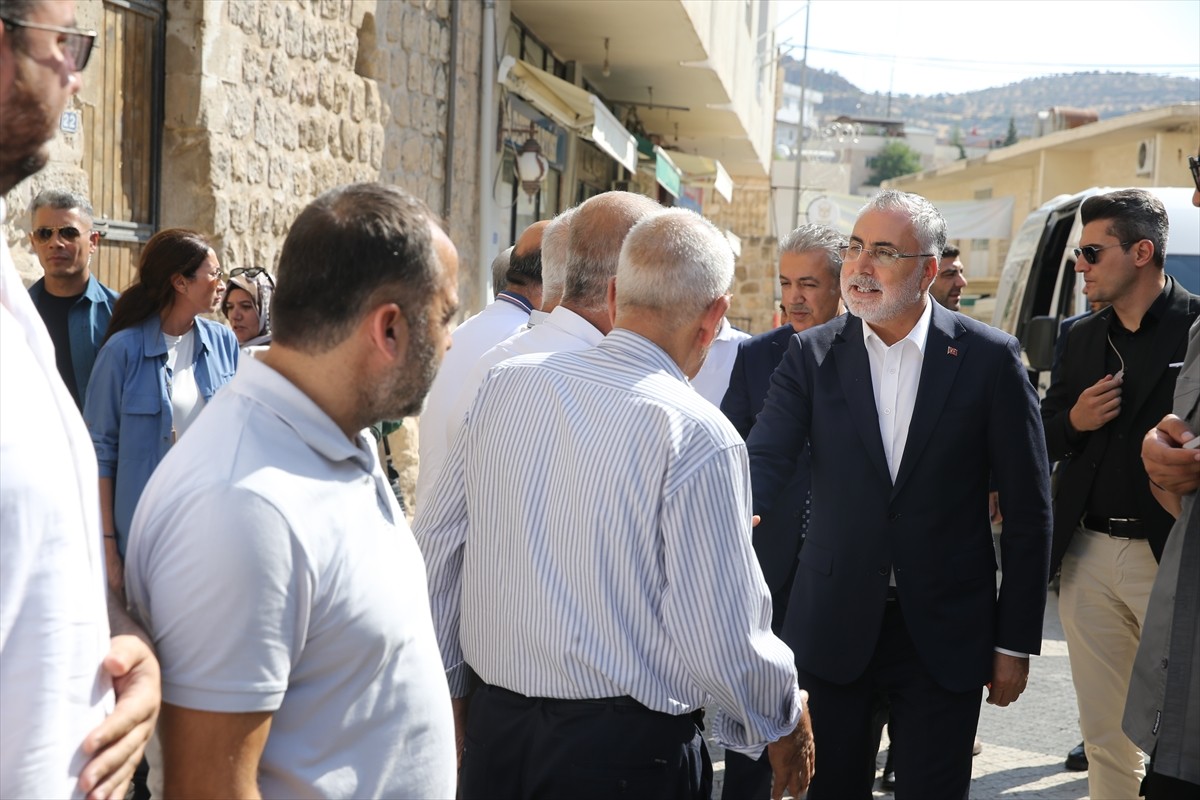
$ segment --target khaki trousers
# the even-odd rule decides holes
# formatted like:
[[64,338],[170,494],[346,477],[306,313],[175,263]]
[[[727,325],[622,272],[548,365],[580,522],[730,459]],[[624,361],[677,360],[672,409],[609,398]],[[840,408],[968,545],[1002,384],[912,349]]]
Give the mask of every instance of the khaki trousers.
[[1146,540],[1122,540],[1080,527],[1075,533],[1062,562],[1059,608],[1068,647],[1070,664],[1079,708],[1080,726],[1089,760],[1088,777],[1090,799],[1095,800],[1138,800],[1140,783],[1145,773],[1141,752],[1123,732],[1121,724],[1133,663],[1158,565]]

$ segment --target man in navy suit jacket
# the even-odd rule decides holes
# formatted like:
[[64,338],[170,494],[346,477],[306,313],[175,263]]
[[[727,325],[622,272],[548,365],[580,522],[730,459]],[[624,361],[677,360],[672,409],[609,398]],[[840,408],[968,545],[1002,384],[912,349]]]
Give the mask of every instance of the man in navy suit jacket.
[[[811,224],[799,227],[784,238],[780,245],[779,275],[783,307],[787,315],[786,325],[740,342],[721,409],[743,438],[747,437],[766,398],[772,373],[781,361],[791,338],[797,333],[826,322],[841,313],[840,277],[843,236],[825,225]],[[754,529],[753,546],[772,596],[773,610],[772,628],[776,634],[780,633],[797,564],[796,558],[807,527],[809,507],[809,460],[807,447],[802,447],[791,464],[789,479],[781,493],[777,513]],[[770,794],[772,772],[765,754],[756,761],[733,751],[727,751],[722,798],[767,798]]]
[[[1036,393],[1028,381],[1015,338],[938,305],[927,296],[945,241],[945,221],[927,199],[886,190],[865,206],[843,255],[842,294],[850,313],[793,337],[748,441],[755,509],[765,523],[776,511],[789,463],[806,440],[811,451],[812,515],[783,628],[783,638],[795,651],[802,686],[809,690],[818,758],[809,800],[870,798],[875,773],[871,716],[876,691],[888,694],[896,737],[897,796],[965,799],[970,784],[971,754],[983,685],[989,685],[988,703],[1005,706],[1022,694],[1028,677],[1029,655],[1040,651],[1051,529],[1048,464]],[[997,596],[995,555],[988,513],[989,476],[993,476],[1005,519],[1001,545],[1003,581]]]

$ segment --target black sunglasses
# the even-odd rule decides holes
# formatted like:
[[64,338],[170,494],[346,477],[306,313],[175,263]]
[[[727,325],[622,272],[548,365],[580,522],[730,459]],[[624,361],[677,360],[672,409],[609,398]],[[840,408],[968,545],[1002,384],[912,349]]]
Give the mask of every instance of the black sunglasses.
[[42,227],[36,228],[33,232],[34,238],[40,243],[48,243],[57,233],[66,242],[73,242],[79,239],[82,233],[77,227],[71,226],[64,226],[60,227]]
[[1074,253],[1076,258],[1083,257],[1087,263],[1094,265],[1098,262],[1099,252],[1113,246],[1118,246],[1125,248],[1135,242],[1121,242],[1116,245],[1105,245],[1099,246],[1091,245],[1074,248]]
[[1194,181],[1197,190],[1200,190],[1200,161],[1196,157],[1188,156],[1188,165]]
[[227,275],[232,278],[244,275],[248,278],[253,279],[261,275],[265,274],[271,286],[274,287],[274,281],[272,275],[265,269],[260,267],[240,268],[231,269]]
[[75,71],[82,71],[86,66],[90,58],[97,36],[97,31],[63,27],[6,18],[0,18],[6,30],[21,28],[43,30],[58,33],[63,36],[62,47],[65,54],[70,57]]

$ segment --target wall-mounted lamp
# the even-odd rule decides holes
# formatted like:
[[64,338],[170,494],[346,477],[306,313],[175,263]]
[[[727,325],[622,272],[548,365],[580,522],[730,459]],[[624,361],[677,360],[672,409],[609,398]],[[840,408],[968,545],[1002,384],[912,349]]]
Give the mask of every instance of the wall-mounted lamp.
[[604,50],[605,54],[601,72],[604,78],[610,77],[611,73],[609,58],[609,45],[610,39],[605,36],[604,43]]
[[517,152],[515,168],[523,189],[531,199],[537,194],[548,171],[549,163],[543,154],[539,142],[535,139],[535,126],[531,123],[528,137]]

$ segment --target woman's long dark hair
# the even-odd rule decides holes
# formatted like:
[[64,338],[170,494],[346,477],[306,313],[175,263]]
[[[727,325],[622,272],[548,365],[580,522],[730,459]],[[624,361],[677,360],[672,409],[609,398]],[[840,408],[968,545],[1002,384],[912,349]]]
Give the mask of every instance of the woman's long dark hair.
[[191,280],[201,264],[207,259],[211,246],[206,237],[195,231],[179,228],[161,230],[147,242],[141,253],[137,269],[138,279],[121,293],[114,307],[105,338],[105,342],[119,331],[140,324],[153,314],[159,314],[173,303],[175,294],[172,279],[179,274]]

